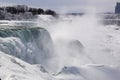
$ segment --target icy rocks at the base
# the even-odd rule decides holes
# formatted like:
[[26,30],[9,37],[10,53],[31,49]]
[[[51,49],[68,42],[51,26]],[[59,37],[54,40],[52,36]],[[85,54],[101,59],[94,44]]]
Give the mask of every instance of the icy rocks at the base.
[[85,65],[87,66],[75,67],[73,66],[69,67],[65,67],[55,76],[57,79],[64,80],[119,80],[120,78],[120,70],[115,67],[111,67],[102,65],[96,66],[98,65]]
[[67,47],[71,49],[72,51],[73,49],[75,53],[77,50],[78,53],[82,53],[84,51],[84,47],[82,43],[78,40],[70,40],[67,45]]
[[120,78],[120,70],[116,67],[112,67],[101,65],[89,65],[78,67],[73,66],[69,66],[63,67],[59,73],[55,75],[52,74],[46,71],[46,70],[43,66],[38,64],[39,65],[32,65],[21,60],[15,57],[8,55],[4,53],[0,52],[0,78],[3,80],[119,80]]
[[21,60],[14,57],[8,55],[4,53],[0,52],[0,76],[1,80],[57,80],[55,79],[47,73],[42,73],[44,72],[40,71],[40,67],[35,66],[25,62]]
[[55,44],[55,49],[57,57],[59,64],[57,65],[62,65],[59,67],[63,66],[62,67],[65,65],[70,66],[68,65],[72,66],[70,65],[75,66],[81,65],[88,64],[92,63],[92,59],[90,58],[88,54],[86,54],[85,49],[86,49],[82,43],[83,42],[78,41],[80,40],[68,39],[61,39],[63,40],[59,39],[57,40],[56,40],[54,44]]

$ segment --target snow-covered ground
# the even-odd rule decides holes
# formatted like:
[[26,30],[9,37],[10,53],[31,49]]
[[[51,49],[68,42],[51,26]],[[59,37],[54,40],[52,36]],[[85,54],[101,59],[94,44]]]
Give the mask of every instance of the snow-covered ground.
[[1,52],[0,55],[0,76],[2,80],[119,80],[120,78],[120,72],[118,68],[116,67],[112,67],[101,65],[85,65],[78,68],[78,67],[71,66],[69,67],[65,67],[57,74],[51,74],[45,71],[43,67],[39,65],[32,65],[20,60],[21,59],[18,59],[12,56],[10,56],[6,54]]
[[10,56],[4,53],[0,52],[0,74],[1,80],[48,80],[52,79],[55,80],[53,77],[46,72],[44,70],[41,66],[40,68],[40,65],[32,65],[23,61],[12,56]]

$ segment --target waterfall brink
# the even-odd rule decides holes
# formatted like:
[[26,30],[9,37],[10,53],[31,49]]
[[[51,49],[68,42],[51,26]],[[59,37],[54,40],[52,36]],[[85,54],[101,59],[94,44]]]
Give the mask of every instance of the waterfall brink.
[[4,53],[12,55],[21,59],[29,63],[34,64],[41,64],[45,67],[46,65],[47,67],[49,63],[48,61],[53,57],[51,56],[53,53],[53,46],[51,38],[49,34],[45,29],[37,27],[33,27],[35,28],[15,28],[7,29],[9,28],[4,29],[0,29],[0,51],[4,52]]

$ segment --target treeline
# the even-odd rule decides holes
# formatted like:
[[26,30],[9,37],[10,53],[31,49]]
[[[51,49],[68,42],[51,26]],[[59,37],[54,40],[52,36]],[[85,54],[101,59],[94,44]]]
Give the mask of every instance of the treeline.
[[29,7],[25,5],[16,5],[14,6],[10,6],[0,7],[0,19],[32,19],[37,17],[37,15],[51,15],[55,17],[57,16],[57,13],[54,11],[49,9],[45,10],[44,10],[40,8],[35,8]]

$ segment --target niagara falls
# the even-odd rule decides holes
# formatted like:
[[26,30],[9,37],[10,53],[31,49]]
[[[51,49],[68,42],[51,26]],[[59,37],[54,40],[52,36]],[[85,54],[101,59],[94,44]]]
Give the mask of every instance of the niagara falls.
[[80,0],[0,0],[0,80],[120,80],[120,0]]

